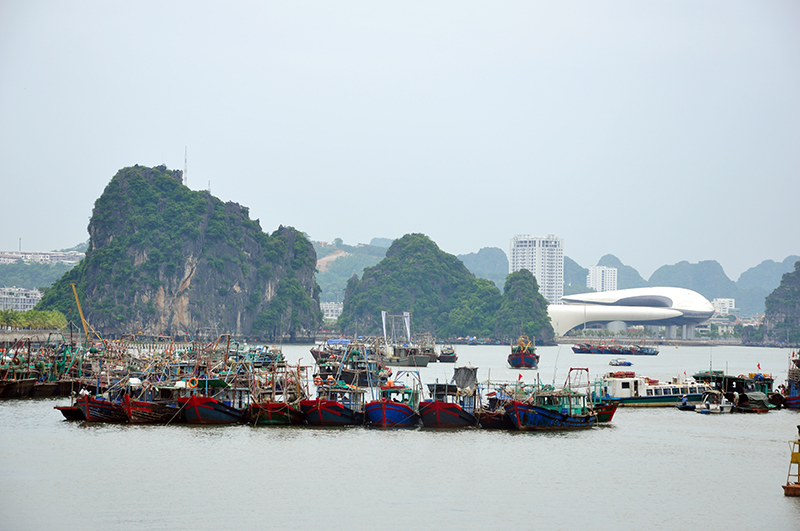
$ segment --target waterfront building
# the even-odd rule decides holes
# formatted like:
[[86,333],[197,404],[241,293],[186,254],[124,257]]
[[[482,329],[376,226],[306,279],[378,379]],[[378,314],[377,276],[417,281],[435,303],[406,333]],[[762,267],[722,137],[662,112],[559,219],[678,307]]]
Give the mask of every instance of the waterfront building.
[[74,251],[41,252],[27,251],[0,251],[0,263],[32,262],[39,263],[58,263],[77,264],[85,257],[85,253]]
[[603,266],[590,266],[588,275],[587,276],[587,287],[598,292],[611,291],[617,290],[617,269]]
[[324,319],[337,319],[342,314],[343,310],[343,303],[337,302],[320,302],[320,308],[323,313]]
[[729,298],[716,298],[711,301],[714,307],[715,313],[723,315],[735,313],[735,299]]
[[522,269],[526,269],[532,273],[536,279],[539,287],[539,291],[549,304],[560,304],[563,295],[564,267],[563,240],[551,234],[545,237],[536,237],[529,235],[516,235],[510,241],[510,250],[509,273],[513,273]]
[[30,289],[11,287],[2,287],[0,290],[0,310],[6,310],[11,309],[20,312],[31,311],[42,298],[42,293],[36,289]]
[[550,305],[547,310],[556,334],[563,335],[573,328],[598,324],[607,326],[623,323],[630,325],[661,326],[665,327],[665,338],[670,339],[677,338],[677,329],[681,326],[681,338],[686,339],[693,339],[695,327],[711,318],[714,313],[714,306],[699,293],[688,289],[671,287],[646,287],[603,292],[595,292],[564,296],[561,305]]

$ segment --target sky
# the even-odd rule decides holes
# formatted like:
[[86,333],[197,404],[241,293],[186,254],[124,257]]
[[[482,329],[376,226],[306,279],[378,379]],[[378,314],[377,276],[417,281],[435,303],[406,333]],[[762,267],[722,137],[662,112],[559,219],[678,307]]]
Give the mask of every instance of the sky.
[[0,214],[0,250],[54,251],[86,241],[93,204],[119,169],[137,164],[183,169],[188,152],[188,186],[246,206],[267,233],[285,224],[303,231],[313,240],[368,244],[373,237],[396,238],[411,232],[425,233],[446,252],[463,255],[487,247],[507,248],[516,233],[563,238],[565,254],[586,268],[610,252],[648,278],[658,266],[717,259],[731,279],[763,261],[800,253],[800,3],[792,1],[337,2],[4,1],[0,3],[0,177],[4,199]]

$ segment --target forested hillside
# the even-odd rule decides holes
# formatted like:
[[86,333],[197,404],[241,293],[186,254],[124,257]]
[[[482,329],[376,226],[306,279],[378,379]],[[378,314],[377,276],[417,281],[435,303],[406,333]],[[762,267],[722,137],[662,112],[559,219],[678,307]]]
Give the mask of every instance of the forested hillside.
[[269,236],[263,232],[258,221],[249,219],[248,209],[232,202],[224,203],[204,191],[192,191],[182,184],[180,170],[171,171],[162,166],[153,168],[135,166],[120,170],[96,201],[89,225],[90,245],[84,260],[50,288],[37,308],[61,310],[69,319],[78,320],[70,282],[77,285],[86,317],[95,328],[107,334],[137,333],[164,334],[231,333],[237,336],[292,339],[312,336],[321,321],[317,286],[313,278],[316,258],[313,247],[303,234],[293,228],[281,227]]
[[[529,325],[541,326],[541,300],[532,299],[532,304],[520,304],[520,298],[534,295],[530,288],[536,283],[511,282],[512,289],[508,303],[491,281],[474,277],[458,258],[442,251],[427,236],[420,234],[409,234],[395,241],[386,253],[386,257],[375,266],[365,269],[362,278],[352,277],[347,285],[343,313],[337,324],[344,333],[379,334],[381,329],[381,310],[396,315],[408,310],[413,314],[413,333],[429,332],[440,338],[472,335],[486,337],[516,333],[521,326],[527,330]],[[540,329],[534,329],[529,335],[540,335]],[[502,307],[506,308],[500,317],[498,312]]]

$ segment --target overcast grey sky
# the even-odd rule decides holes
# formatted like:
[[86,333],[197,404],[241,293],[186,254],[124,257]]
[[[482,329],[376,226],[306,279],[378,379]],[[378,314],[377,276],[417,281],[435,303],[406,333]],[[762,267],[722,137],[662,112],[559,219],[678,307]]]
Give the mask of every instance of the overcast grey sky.
[[190,189],[210,189],[216,197],[246,205],[268,233],[281,224],[294,226],[318,241],[340,238],[351,244],[413,232],[427,233],[445,251],[460,255],[487,247],[507,248],[513,234],[556,235],[565,240],[565,254],[586,268],[610,252],[648,277],[657,267],[682,261],[718,260],[731,278],[766,259],[781,260],[800,251],[800,2],[753,1],[511,2],[54,2],[4,0],[0,5],[0,167],[4,201],[0,213],[0,250],[43,250],[63,248],[85,241],[93,204],[118,169],[136,164],[184,169],[184,147],[188,147]]

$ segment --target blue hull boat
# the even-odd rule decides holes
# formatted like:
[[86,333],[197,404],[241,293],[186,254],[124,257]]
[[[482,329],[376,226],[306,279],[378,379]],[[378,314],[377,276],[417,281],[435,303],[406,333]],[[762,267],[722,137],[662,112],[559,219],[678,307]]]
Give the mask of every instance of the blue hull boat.
[[398,428],[414,427],[419,423],[420,417],[408,404],[393,402],[387,399],[382,399],[367,403],[365,407],[365,414],[366,418],[373,427]]
[[506,412],[518,430],[566,430],[590,428],[597,424],[597,416],[593,414],[571,414],[546,407],[528,404],[517,401],[512,401],[506,407]]

